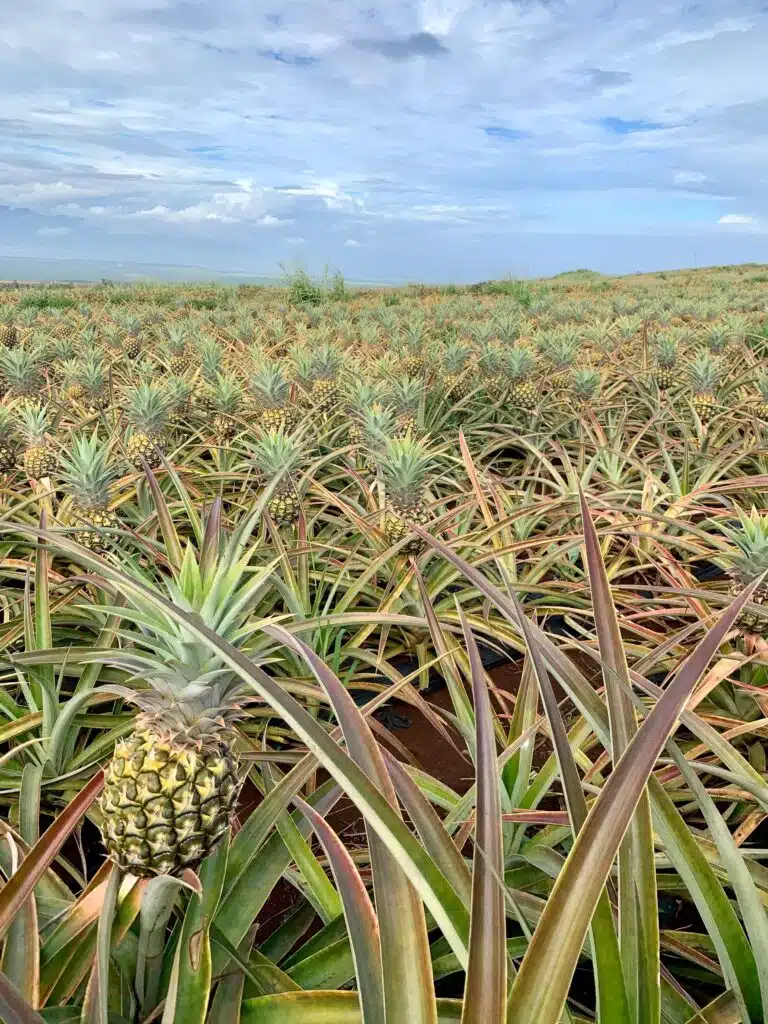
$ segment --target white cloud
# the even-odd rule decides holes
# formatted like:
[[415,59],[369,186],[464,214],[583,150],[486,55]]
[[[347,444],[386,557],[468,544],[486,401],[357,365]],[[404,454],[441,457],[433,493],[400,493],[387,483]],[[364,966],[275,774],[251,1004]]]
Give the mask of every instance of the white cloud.
[[302,245],[307,243],[307,239],[301,236],[292,236],[285,239],[286,243],[292,245]]
[[736,214],[727,214],[720,217],[718,221],[719,224],[730,225],[728,224],[739,225],[747,225],[757,223],[756,218],[748,215]]
[[352,238],[347,238],[344,243],[344,247],[349,248],[356,248],[361,247],[362,243]]
[[267,227],[292,224],[293,220],[286,218],[280,218],[271,214],[265,214],[256,221],[257,225]]
[[673,181],[675,185],[680,186],[695,184],[701,184],[707,180],[706,175],[699,171],[677,171],[674,176]]
[[47,236],[51,237],[56,236],[62,236],[66,235],[70,232],[69,228],[62,226],[49,226],[45,225],[37,229],[36,234],[40,236]]

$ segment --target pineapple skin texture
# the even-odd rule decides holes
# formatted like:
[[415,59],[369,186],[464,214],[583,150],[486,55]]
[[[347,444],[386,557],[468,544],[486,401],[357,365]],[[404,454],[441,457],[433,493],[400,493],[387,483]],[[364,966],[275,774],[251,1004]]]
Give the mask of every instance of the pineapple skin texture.
[[23,457],[23,465],[26,475],[32,479],[39,479],[50,476],[55,472],[57,464],[56,453],[49,447],[45,445],[33,445],[25,450]]
[[126,444],[126,456],[137,468],[141,468],[141,459],[145,461],[150,468],[155,468],[162,464],[157,444],[150,436],[143,432],[137,431],[131,435]]
[[300,501],[294,489],[276,492],[267,503],[266,510],[272,520],[279,526],[289,526],[295,524],[298,518],[300,510]]
[[[394,502],[390,502],[386,510],[383,527],[385,535],[389,544],[393,545],[405,538],[411,531],[407,524],[406,520],[426,528],[429,524],[430,518],[424,506],[419,503],[407,506]],[[420,537],[415,536],[401,548],[401,553],[416,555],[423,550],[424,544]]]
[[139,726],[131,736],[118,742],[114,755],[105,772],[105,783],[99,803],[102,816],[102,834],[109,856],[121,869],[139,877],[178,873],[198,865],[214,847],[231,823],[240,787],[234,755],[224,743],[193,743],[163,734],[155,728]]

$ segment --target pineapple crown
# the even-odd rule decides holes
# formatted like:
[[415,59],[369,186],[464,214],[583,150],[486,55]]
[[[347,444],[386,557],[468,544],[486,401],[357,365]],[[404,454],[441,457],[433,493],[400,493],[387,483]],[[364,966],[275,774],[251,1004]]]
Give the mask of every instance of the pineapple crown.
[[444,348],[442,359],[444,372],[448,374],[453,374],[461,372],[467,364],[471,351],[469,346],[458,341],[450,341]]
[[314,354],[312,362],[313,375],[314,379],[327,379],[336,377],[343,363],[343,354],[338,347],[330,343],[321,345]]
[[168,326],[166,331],[168,347],[172,354],[179,354],[185,351],[188,338],[188,330],[186,325],[172,324]]
[[192,394],[193,388],[191,382],[184,377],[179,375],[172,375],[165,382],[165,388],[168,400],[168,404],[171,409],[178,410],[186,406]]
[[252,377],[250,383],[251,391],[260,403],[267,407],[273,408],[281,406],[288,402],[290,393],[290,387],[281,364],[274,362],[270,362],[261,367]]
[[513,382],[521,380],[531,375],[534,371],[536,367],[536,359],[533,353],[529,349],[523,348],[515,348],[507,353],[504,362],[504,366],[507,377]]
[[736,510],[739,520],[739,527],[722,525],[720,529],[725,536],[735,547],[735,551],[727,556],[732,566],[748,580],[753,579],[768,570],[768,516],[760,514],[753,505],[748,515],[737,506]]
[[251,459],[269,481],[293,472],[298,468],[305,454],[305,445],[296,435],[288,433],[282,427],[263,432],[255,441],[251,450]]
[[78,380],[86,391],[93,393],[103,390],[107,386],[108,374],[106,365],[100,353],[90,353],[79,363]]
[[149,435],[159,434],[166,425],[169,411],[169,402],[168,395],[165,389],[159,385],[150,383],[142,383],[133,388],[129,394],[126,413],[129,420],[133,427]]
[[577,397],[584,398],[590,398],[596,395],[600,387],[602,380],[600,371],[591,367],[584,367],[574,370],[571,384],[573,392]]
[[659,340],[657,350],[657,359],[660,366],[670,368],[674,365],[677,358],[679,343],[676,337],[668,335],[664,335]]
[[384,392],[384,385],[382,381],[376,380],[362,380],[354,378],[346,381],[346,402],[349,413],[359,418],[364,410],[382,399]]
[[230,374],[218,373],[211,385],[211,398],[217,412],[232,415],[237,411],[242,399],[242,389],[237,379]]
[[385,443],[386,439],[392,435],[396,426],[396,419],[395,414],[391,407],[384,405],[379,402],[375,402],[368,406],[362,408],[360,422],[367,447],[372,450],[380,447]]
[[201,339],[198,346],[200,357],[201,372],[205,379],[210,380],[220,371],[222,366],[224,353],[221,345],[217,339],[206,336]]
[[5,379],[11,390],[21,393],[35,391],[39,387],[41,378],[40,356],[39,347],[29,348],[22,345],[12,349],[0,349],[0,373]]
[[696,390],[703,392],[713,392],[720,382],[721,370],[719,363],[707,352],[701,352],[690,362],[688,370],[691,381]]
[[17,412],[19,429],[29,447],[43,443],[50,424],[48,406],[35,403],[22,405]]
[[408,505],[420,500],[427,476],[434,467],[435,458],[423,441],[407,436],[402,438],[386,438],[381,448],[375,453],[381,474],[390,497]]
[[110,502],[110,486],[117,475],[111,463],[111,455],[107,444],[99,439],[96,431],[91,436],[75,435],[72,439],[67,451],[60,460],[60,475],[63,487],[72,497],[76,505],[85,508],[105,508]]
[[424,382],[421,378],[409,377],[394,380],[390,388],[390,396],[400,414],[413,413],[417,409],[424,390]]
[[493,377],[499,374],[501,368],[502,352],[500,348],[489,341],[483,347],[478,356],[478,365],[482,374],[489,377]]

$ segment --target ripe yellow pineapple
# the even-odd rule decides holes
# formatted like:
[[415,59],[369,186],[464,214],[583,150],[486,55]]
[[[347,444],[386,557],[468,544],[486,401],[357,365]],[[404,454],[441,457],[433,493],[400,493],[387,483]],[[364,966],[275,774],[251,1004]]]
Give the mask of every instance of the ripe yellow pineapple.
[[533,379],[533,375],[536,369],[536,359],[532,352],[525,348],[514,348],[506,356],[504,368],[509,387],[509,397],[512,405],[524,411],[533,411],[536,407],[538,396],[538,389]]
[[13,410],[5,405],[0,405],[0,474],[6,474],[12,472],[16,467],[17,463],[19,443],[17,435],[17,427],[13,417]]
[[116,476],[111,460],[108,446],[98,440],[97,432],[90,437],[75,436],[66,454],[62,457],[59,474],[64,492],[69,496],[71,503],[67,517],[67,525],[77,527],[73,537],[76,542],[95,552],[105,551],[108,546],[108,536],[104,531],[117,529],[121,525],[118,516],[110,508],[110,487]]
[[296,475],[304,455],[304,445],[296,436],[287,433],[281,428],[267,431],[257,438],[251,451],[251,460],[262,476],[265,486],[273,485],[271,495],[266,505],[266,510],[271,519],[279,526],[290,526],[295,524],[301,510],[301,501],[297,488],[298,480]]
[[144,461],[151,469],[161,465],[166,440],[169,410],[169,397],[165,389],[156,384],[140,384],[131,390],[128,396],[126,414],[131,427],[131,432],[125,444],[126,456],[139,469]]
[[717,409],[716,390],[720,381],[721,372],[719,364],[708,352],[702,350],[692,361],[689,365],[689,375],[694,391],[691,400],[691,405],[703,424],[709,423]]
[[667,336],[660,339],[657,351],[657,367],[654,373],[654,378],[659,390],[664,391],[669,389],[675,382],[675,368],[678,351],[678,343],[674,337]]
[[[434,457],[423,442],[409,437],[384,439],[382,446],[373,453],[378,462],[380,474],[385,486],[386,500],[383,523],[384,532],[389,544],[396,544],[413,533],[407,523],[411,522],[427,527],[430,517],[424,503],[424,493],[427,477],[434,464]],[[415,536],[400,548],[403,554],[417,554],[423,549],[423,541]]]
[[[148,689],[132,693],[130,699],[141,708],[130,735],[119,741],[105,772],[105,782],[100,801],[102,835],[110,858],[125,871],[140,877],[181,873],[185,868],[195,869],[221,839],[233,821],[241,782],[234,727],[247,698],[240,680],[219,655],[180,622],[138,593],[126,592],[126,599],[141,616],[142,631],[131,651],[115,649],[105,653],[104,662],[135,675],[137,656],[143,661],[141,676]],[[250,565],[243,565],[241,578],[234,578],[232,566],[241,562],[240,537],[226,540],[215,509],[206,529],[207,541],[199,552],[189,546],[183,571],[166,584],[166,600],[201,619],[208,627],[239,648],[252,633],[254,578]]]
[[468,345],[454,341],[446,345],[442,358],[441,374],[443,387],[447,395],[456,401],[460,401],[471,393],[475,383],[468,372],[471,350]]
[[260,425],[267,431],[282,429],[289,431],[294,427],[298,419],[298,410],[290,401],[290,387],[280,363],[268,362],[261,367],[250,381],[250,388],[257,404]]
[[0,346],[10,349],[16,346],[18,339],[18,334],[17,329],[13,322],[13,313],[4,313],[0,319]]
[[19,430],[25,440],[25,448],[22,459],[24,471],[31,480],[38,480],[49,477],[54,473],[57,465],[57,454],[47,436],[49,425],[48,407],[26,403],[18,409]]

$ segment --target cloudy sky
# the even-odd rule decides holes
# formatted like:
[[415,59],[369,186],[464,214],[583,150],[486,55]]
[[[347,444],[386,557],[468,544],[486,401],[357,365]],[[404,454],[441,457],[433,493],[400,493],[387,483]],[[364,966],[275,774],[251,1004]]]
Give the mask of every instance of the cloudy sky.
[[584,266],[609,272],[768,259],[768,6],[758,0],[421,0],[201,0],[25,0],[0,27],[0,256],[47,256],[180,264],[269,274],[303,262],[314,272],[327,263],[358,280],[473,280],[505,274],[537,274]]

